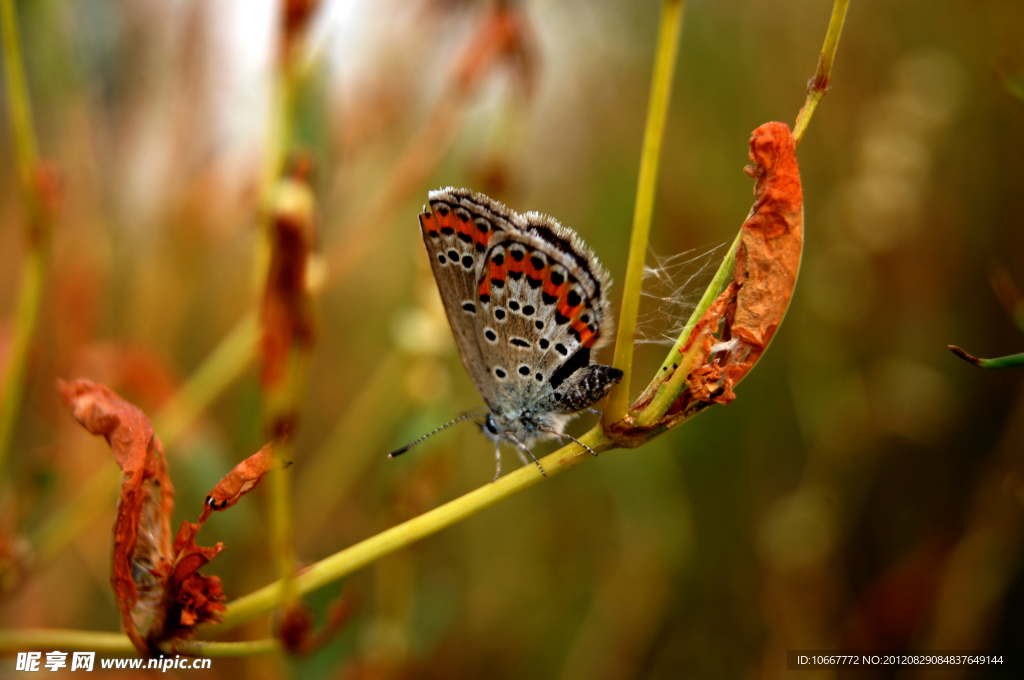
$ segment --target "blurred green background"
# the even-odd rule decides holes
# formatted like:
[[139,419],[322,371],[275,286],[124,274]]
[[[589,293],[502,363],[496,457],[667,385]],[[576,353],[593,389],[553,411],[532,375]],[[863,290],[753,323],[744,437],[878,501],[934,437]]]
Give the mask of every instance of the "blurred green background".
[[[992,276],[1024,285],[1024,104],[1006,84],[1024,73],[1024,4],[1016,0],[853,0],[827,95],[799,148],[805,206],[804,267],[786,323],[731,405],[715,408],[639,450],[611,452],[522,493],[306,598],[320,612],[343,590],[361,603],[342,633],[292,668],[302,678],[771,678],[784,676],[787,649],[1024,650],[1024,372],[984,372],[951,355],[950,342],[985,357],[1024,351],[1024,335],[993,289]],[[463,0],[324,1],[295,44],[303,75],[287,148],[310,153],[318,211],[319,332],[294,452],[296,553],[308,564],[486,483],[493,473],[492,448],[472,425],[448,430],[398,460],[384,454],[480,403],[455,351],[425,259],[416,219],[429,189],[450,185],[482,190],[519,211],[542,210],[577,230],[621,283],[625,263],[658,15],[657,1],[534,0],[510,6],[514,33],[494,33],[494,3]],[[33,537],[97,472],[114,466],[105,444],[76,425],[53,390],[56,377],[103,381],[152,416],[251,308],[279,60],[282,8],[264,1],[18,2],[39,150],[59,171],[63,189],[40,320],[4,491],[0,535],[6,566],[0,626],[119,629],[108,578],[113,493],[93,500],[97,510],[56,553],[40,560]],[[742,172],[750,130],[769,120],[794,121],[816,63],[833,3],[826,0],[691,0],[687,6],[657,196],[650,263],[693,250],[687,260],[730,242],[750,207],[752,181]],[[263,444],[258,373],[253,362],[167,450],[179,521],[197,517],[205,494],[229,468]],[[230,600],[273,581],[265,487],[205,525],[200,542],[227,546],[203,572],[220,576]],[[6,354],[25,252],[24,219],[7,122],[0,145],[0,354]],[[693,283],[670,301],[649,300],[643,338],[657,339],[702,291]],[[263,678],[284,671],[264,658],[214,660],[211,676]],[[666,349],[643,344],[637,352],[636,392],[652,376]],[[272,621],[266,616],[228,634],[226,640],[266,637]],[[1009,668],[959,669],[942,677],[1013,677]],[[481,48],[504,39],[516,49],[496,56]],[[669,272],[681,284],[705,259]],[[585,414],[568,431],[582,434],[595,418]],[[862,677],[915,677],[926,672],[906,670]]]

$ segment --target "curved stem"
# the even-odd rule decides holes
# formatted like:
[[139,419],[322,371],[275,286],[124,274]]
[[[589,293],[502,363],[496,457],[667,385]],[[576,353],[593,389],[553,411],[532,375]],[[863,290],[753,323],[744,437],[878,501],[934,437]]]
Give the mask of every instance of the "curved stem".
[[[90,651],[104,653],[118,653],[126,655],[138,655],[128,636],[122,633],[40,628],[36,629],[0,629],[0,654],[9,654],[21,651],[37,651],[45,649],[57,649],[63,651]],[[238,657],[272,652],[280,650],[280,642],[274,638],[248,641],[228,642],[214,642],[187,640],[181,640],[163,645],[164,651],[171,654],[176,653],[199,657]]]
[[663,0],[640,167],[628,261],[614,355],[613,366],[623,372],[621,381],[610,394],[605,409],[605,422],[614,422],[622,419],[627,413],[635,330],[638,314],[644,264],[651,224],[661,151],[683,18],[684,0]]
[[793,131],[794,144],[799,144],[818,104],[827,92],[835,55],[849,5],[849,0],[835,0],[825,39],[815,74],[809,84],[807,97],[804,105],[798,114]]
[[[545,479],[535,465],[528,465],[444,505],[374,536],[311,565],[292,579],[291,584],[296,595],[304,594],[335,581],[381,557],[439,531]],[[222,623],[214,627],[206,627],[207,633],[236,626],[252,618],[271,611],[280,603],[285,594],[280,580],[228,604],[227,612]],[[548,478],[585,460],[593,457],[574,442],[540,460]],[[614,447],[614,443],[606,437],[600,427],[595,427],[579,439],[597,453]]]
[[3,383],[0,387],[0,480],[4,478],[10,443],[17,423],[26,381],[28,357],[38,317],[45,275],[49,235],[53,214],[52,200],[43,195],[38,175],[39,163],[36,136],[32,119],[31,103],[25,76],[16,8],[13,0],[1,0],[0,5],[0,26],[5,70],[6,96],[11,133],[19,174],[27,228],[28,253],[23,272],[11,343],[3,373]]

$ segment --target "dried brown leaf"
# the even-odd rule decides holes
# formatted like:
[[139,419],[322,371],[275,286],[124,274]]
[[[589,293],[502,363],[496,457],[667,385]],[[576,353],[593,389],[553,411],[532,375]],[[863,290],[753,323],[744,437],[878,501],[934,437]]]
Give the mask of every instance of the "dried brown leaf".
[[247,458],[237,465],[221,480],[217,484],[206,497],[205,504],[200,524],[207,518],[212,511],[221,511],[236,504],[241,497],[253,489],[270,470],[287,468],[292,462],[282,460],[273,456],[273,443],[268,443],[258,452]]
[[124,476],[114,529],[111,581],[123,629],[142,656],[158,653],[160,642],[189,637],[200,623],[218,620],[224,610],[225,597],[220,579],[197,572],[224,548],[221,542],[212,547],[200,547],[194,540],[210,510],[209,499],[218,498],[221,510],[234,504],[260,481],[268,471],[285,465],[273,457],[270,445],[243,461],[214,488],[198,523],[183,522],[172,546],[169,525],[174,508],[174,496],[160,439],[154,435],[152,424],[140,410],[103,385],[86,380],[58,383],[77,420],[89,431],[105,437]]
[[107,387],[87,380],[76,380],[69,383],[59,381],[59,388],[72,409],[73,416],[91,433],[105,437],[123,474],[113,538],[111,581],[123,629],[140,652],[147,649],[146,635],[151,629],[162,628],[162,614],[159,610],[171,557],[170,521],[174,505],[174,492],[168,474],[162,446],[148,418],[137,408],[121,398]]

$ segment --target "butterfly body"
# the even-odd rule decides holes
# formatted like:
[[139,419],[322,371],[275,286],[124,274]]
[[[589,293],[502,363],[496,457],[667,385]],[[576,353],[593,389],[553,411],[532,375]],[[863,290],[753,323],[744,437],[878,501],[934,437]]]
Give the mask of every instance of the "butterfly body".
[[450,326],[465,366],[490,411],[481,427],[494,442],[509,441],[522,449],[537,439],[560,435],[570,417],[598,401],[622,378],[620,370],[592,363],[591,351],[597,348],[609,325],[608,274],[576,233],[553,219],[536,213],[519,214],[483,195],[459,188],[429,192],[430,209],[419,216],[422,234]]

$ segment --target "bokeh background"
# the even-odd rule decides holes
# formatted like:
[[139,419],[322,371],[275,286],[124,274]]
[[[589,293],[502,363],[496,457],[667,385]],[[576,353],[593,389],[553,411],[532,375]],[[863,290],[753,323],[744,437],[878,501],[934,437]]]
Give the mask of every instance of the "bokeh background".
[[[838,53],[831,87],[799,149],[806,213],[803,270],[786,323],[731,405],[713,408],[641,449],[604,454],[305,598],[321,614],[340,593],[356,606],[344,629],[317,651],[292,661],[293,678],[772,678],[784,675],[787,649],[1024,650],[1024,371],[981,371],[950,354],[950,342],[985,357],[1024,350],[1024,334],[1013,320],[1013,282],[1024,287],[1024,102],[1021,98],[1023,3],[1010,0],[853,0]],[[486,0],[326,1],[286,40],[281,6],[267,1],[17,2],[40,152],[58,173],[63,199],[54,228],[41,315],[3,491],[1,626],[119,629],[108,576],[115,490],[95,481],[115,470],[107,446],[75,424],[53,388],[57,377],[85,377],[105,383],[152,415],[158,413],[256,304],[261,231],[274,155],[301,151],[311,160],[320,253],[311,265],[319,326],[293,450],[297,559],[308,564],[490,481],[492,448],[473,426],[450,429],[397,460],[384,454],[480,403],[451,342],[415,222],[429,189],[453,184],[485,192],[519,210],[543,210],[579,231],[620,282],[624,270],[658,14],[656,1],[532,0],[500,7]],[[794,121],[816,62],[833,3],[827,0],[692,0],[687,6],[661,172],[649,263],[670,279],[649,299],[642,339],[658,340],[701,292],[699,280],[736,232],[750,206],[752,181],[742,172],[750,130],[769,120]],[[167,458],[177,493],[176,522],[197,517],[204,495],[223,474],[264,442],[258,362],[249,345],[214,363],[238,364],[208,406],[170,439]],[[266,487],[204,526],[201,542],[227,547],[204,571],[221,577],[230,600],[273,581]],[[27,246],[14,154],[5,123],[0,150],[0,357],[7,353]],[[211,676],[264,678],[287,672],[265,658],[214,660]],[[298,76],[289,128],[279,134],[278,94],[285,48]],[[639,348],[635,390],[654,372],[666,349],[646,344]],[[225,635],[225,640],[266,637],[273,622],[266,616]],[[946,677],[1012,678],[1010,669],[951,670]],[[906,669],[861,677],[916,677],[926,673]],[[585,432],[594,417],[585,415],[569,431]]]

